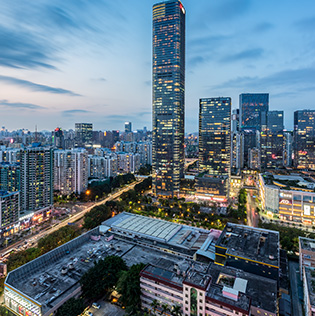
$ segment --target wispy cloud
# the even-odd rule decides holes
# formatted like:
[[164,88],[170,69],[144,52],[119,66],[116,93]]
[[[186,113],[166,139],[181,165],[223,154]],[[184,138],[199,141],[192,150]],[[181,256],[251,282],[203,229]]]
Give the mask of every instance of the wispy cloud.
[[91,111],[78,109],[74,109],[70,110],[62,111],[62,114],[66,116],[70,116],[80,114],[85,114],[92,113]]
[[99,77],[101,78],[92,78],[91,81],[98,82],[107,82],[107,79],[103,77]]
[[38,105],[37,105],[29,103],[11,102],[10,102],[7,100],[0,100],[0,106],[11,108],[26,109],[36,110],[37,109],[44,109],[46,108]]
[[57,88],[45,85],[34,83],[30,81],[7,76],[4,76],[0,75],[0,82],[2,82],[26,88],[30,90],[35,91],[46,92],[56,94],[63,94],[71,96],[82,96],[69,90],[64,89],[60,88]]
[[252,77],[248,76],[244,77],[239,77],[225,82],[217,86],[214,88],[221,89],[235,88],[240,90],[249,89],[261,90],[263,89],[267,91],[275,87],[286,87],[286,89],[303,87],[304,88],[312,88],[315,90],[314,80],[315,78],[315,68],[305,68],[301,69],[291,69],[285,70],[268,75],[264,77]]
[[268,31],[274,28],[274,25],[268,22],[263,22],[258,24],[254,27],[253,31],[256,33],[263,33]]
[[250,49],[242,51],[236,54],[230,55],[228,55],[224,57],[219,61],[223,62],[235,62],[245,60],[254,60],[262,57],[263,55],[264,50],[261,48],[257,48],[253,49]]
[[315,16],[311,17],[310,17],[302,19],[294,23],[294,26],[298,28],[301,31],[305,32],[305,31],[309,32],[313,32],[313,31],[315,27]]

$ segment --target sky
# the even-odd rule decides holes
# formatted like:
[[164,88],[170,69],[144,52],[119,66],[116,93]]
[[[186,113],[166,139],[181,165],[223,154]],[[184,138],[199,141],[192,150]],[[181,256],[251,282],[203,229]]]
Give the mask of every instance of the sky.
[[[36,125],[39,130],[52,130],[58,126],[64,129],[74,129],[75,122],[92,122],[95,130],[124,129],[124,121],[132,121],[134,130],[147,126],[151,130],[152,102],[151,84],[152,68],[152,5],[157,1],[147,0],[39,0],[34,1],[18,0],[0,0],[0,125],[10,130],[24,128],[34,130]],[[270,110],[285,110],[285,127],[291,130],[293,126],[293,111],[300,109],[315,109],[315,0],[263,0],[182,0],[186,10],[186,132],[198,131],[198,111],[200,98],[223,96],[232,98],[232,107],[237,109],[239,93],[270,93]]]

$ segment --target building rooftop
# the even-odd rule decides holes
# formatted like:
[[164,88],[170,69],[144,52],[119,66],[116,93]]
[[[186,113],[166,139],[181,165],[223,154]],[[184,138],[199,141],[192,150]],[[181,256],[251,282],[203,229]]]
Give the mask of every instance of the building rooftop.
[[[251,305],[276,314],[277,310],[277,281],[255,275],[230,267],[223,267],[212,264],[210,270],[212,281],[207,294],[210,299],[212,298],[243,310],[248,311]],[[233,288],[235,295],[236,293],[237,300],[230,298],[228,294],[234,292],[228,290]]]
[[315,271],[313,268],[307,267],[305,265],[305,276],[308,289],[310,304],[311,306],[315,306]]
[[215,246],[227,249],[226,254],[243,258],[279,267],[279,232],[268,230],[230,223],[227,223]]
[[313,239],[308,238],[304,237],[299,237],[299,241],[301,249],[310,251],[315,252],[315,240]]

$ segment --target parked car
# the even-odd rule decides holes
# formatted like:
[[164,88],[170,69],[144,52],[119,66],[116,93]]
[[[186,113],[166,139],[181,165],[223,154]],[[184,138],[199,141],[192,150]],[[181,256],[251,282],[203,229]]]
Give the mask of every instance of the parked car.
[[92,307],[96,309],[100,309],[101,308],[100,304],[96,303],[95,301],[92,305]]

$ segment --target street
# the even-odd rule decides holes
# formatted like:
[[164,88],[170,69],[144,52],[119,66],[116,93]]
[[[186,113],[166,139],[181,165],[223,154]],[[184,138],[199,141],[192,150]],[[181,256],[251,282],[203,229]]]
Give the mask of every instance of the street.
[[123,309],[116,305],[112,304],[108,302],[103,301],[99,301],[96,303],[100,304],[101,308],[100,309],[92,308],[94,307],[89,308],[87,312],[86,311],[85,315],[88,315],[88,312],[92,313],[93,316],[121,316],[125,315],[125,313]]
[[117,199],[121,194],[133,188],[137,184],[144,180],[139,180],[129,185],[110,195],[106,198],[100,201],[92,203],[92,205],[83,209],[83,210],[78,213],[73,215],[70,217],[65,219],[59,223],[55,224],[48,228],[41,231],[35,235],[27,236],[23,239],[13,244],[6,248],[1,250],[0,255],[11,250],[20,248],[22,250],[22,246],[26,242],[30,244],[31,242],[34,246],[38,240],[46,235],[50,234],[64,226],[68,225],[68,223],[73,223],[77,221],[83,217],[86,213],[90,211],[93,207],[101,205],[109,201]]
[[299,293],[299,282],[300,284],[299,275],[299,263],[294,261],[289,261],[289,276],[291,292],[291,303],[292,315],[297,316],[302,316],[302,308],[301,301]]
[[259,216],[256,212],[256,202],[254,197],[253,199],[253,190],[247,190],[247,220],[248,226],[257,227],[258,227],[259,220]]

